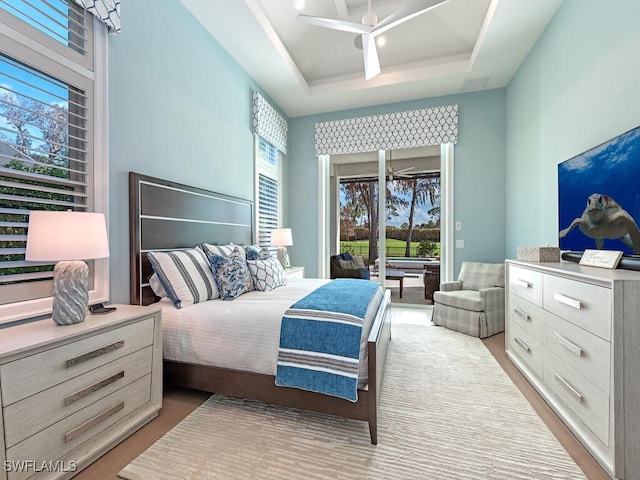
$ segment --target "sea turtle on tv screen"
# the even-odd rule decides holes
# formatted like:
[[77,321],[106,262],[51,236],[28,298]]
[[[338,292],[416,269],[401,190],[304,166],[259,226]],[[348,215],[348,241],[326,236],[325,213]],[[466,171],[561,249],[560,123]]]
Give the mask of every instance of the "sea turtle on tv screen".
[[594,193],[588,197],[586,207],[581,216],[573,220],[569,226],[559,232],[559,237],[564,238],[574,227],[578,227],[585,236],[595,239],[597,249],[602,249],[605,239],[619,239],[632,250],[634,254],[640,254],[640,230],[632,216],[610,197],[604,194]]

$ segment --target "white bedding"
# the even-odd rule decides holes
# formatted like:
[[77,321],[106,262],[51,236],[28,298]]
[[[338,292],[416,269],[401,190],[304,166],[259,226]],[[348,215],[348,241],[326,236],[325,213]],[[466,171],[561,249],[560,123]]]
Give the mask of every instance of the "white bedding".
[[[280,335],[280,325],[283,314],[294,303],[330,280],[318,279],[288,279],[286,285],[269,292],[248,292],[232,301],[211,300],[179,309],[175,308],[169,299],[163,299],[157,304],[162,306],[163,346],[163,356],[167,360],[206,365],[271,375],[275,375]],[[361,345],[361,360],[359,377],[361,383],[366,382],[366,343],[377,308],[382,298],[381,288],[369,309],[363,330]]]

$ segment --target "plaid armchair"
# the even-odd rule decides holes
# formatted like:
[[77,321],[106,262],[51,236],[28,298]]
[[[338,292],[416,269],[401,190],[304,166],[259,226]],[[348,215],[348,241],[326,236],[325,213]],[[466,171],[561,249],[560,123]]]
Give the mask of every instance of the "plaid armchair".
[[440,291],[434,293],[433,323],[466,334],[482,338],[504,331],[505,319],[505,281],[504,264],[469,262],[464,262],[457,281],[440,283]]

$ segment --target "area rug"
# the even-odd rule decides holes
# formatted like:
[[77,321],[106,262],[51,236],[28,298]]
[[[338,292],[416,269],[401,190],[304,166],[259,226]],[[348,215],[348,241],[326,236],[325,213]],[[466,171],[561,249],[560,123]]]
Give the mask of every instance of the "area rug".
[[322,479],[455,480],[585,479],[584,474],[559,443],[479,339],[431,325],[394,324],[380,406],[378,445],[370,445],[367,423],[218,395],[214,395],[120,472],[119,476],[128,480],[231,479]]

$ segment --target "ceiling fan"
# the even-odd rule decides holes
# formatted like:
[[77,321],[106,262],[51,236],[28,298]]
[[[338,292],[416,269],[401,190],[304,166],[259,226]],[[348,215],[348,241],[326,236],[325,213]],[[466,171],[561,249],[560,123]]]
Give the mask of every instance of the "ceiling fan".
[[368,80],[381,73],[375,39],[379,35],[402,23],[445,3],[450,0],[408,0],[401,8],[379,22],[376,14],[371,11],[371,0],[368,0],[368,13],[363,16],[361,24],[347,21],[312,16],[301,14],[296,17],[299,21],[335,30],[359,34],[361,39],[364,57],[365,77]]
[[[388,159],[388,165],[386,169],[387,171],[387,181],[392,181],[398,178],[411,178],[411,175],[405,173],[416,168],[412,166],[396,170],[393,169],[392,160],[392,152],[390,149]],[[375,173],[377,172],[371,171],[369,173]]]

